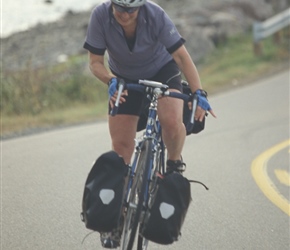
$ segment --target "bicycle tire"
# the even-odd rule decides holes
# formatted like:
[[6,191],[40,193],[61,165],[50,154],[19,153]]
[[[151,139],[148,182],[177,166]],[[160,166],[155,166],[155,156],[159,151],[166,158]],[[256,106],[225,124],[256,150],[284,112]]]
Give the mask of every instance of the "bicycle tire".
[[[164,164],[164,148],[162,148],[161,152],[159,151],[157,151],[155,157],[159,160],[155,161],[154,159],[154,167],[152,170],[152,171],[155,176],[154,176],[150,185],[152,185],[150,188],[149,192],[152,200],[151,201],[147,200],[147,204],[145,204],[145,206],[148,210],[148,206],[150,202],[154,202],[156,195],[157,179],[157,175],[155,174],[159,173],[163,174]],[[137,244],[137,250],[146,250],[148,246],[149,241],[145,238],[142,235],[142,233],[143,221],[142,221],[139,228],[139,232]]]
[[[134,244],[136,233],[138,226],[142,210],[143,210],[143,205],[145,193],[148,182],[148,177],[152,162],[152,141],[153,140],[149,139],[144,141],[142,146],[137,165],[136,175],[135,175],[132,186],[131,191],[124,227],[123,238],[123,243],[122,250],[132,250]],[[137,202],[133,201],[137,198]],[[132,207],[136,204],[136,208]]]

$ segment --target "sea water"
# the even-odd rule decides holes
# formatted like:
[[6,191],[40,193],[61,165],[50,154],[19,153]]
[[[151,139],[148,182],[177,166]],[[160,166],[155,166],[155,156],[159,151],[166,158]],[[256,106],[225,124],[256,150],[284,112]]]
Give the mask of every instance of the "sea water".
[[23,0],[1,0],[1,38],[6,37],[16,32],[23,31],[28,29],[40,23],[46,23],[55,21],[60,18],[64,15],[69,11],[77,12],[86,11],[92,9],[96,5],[105,0]]

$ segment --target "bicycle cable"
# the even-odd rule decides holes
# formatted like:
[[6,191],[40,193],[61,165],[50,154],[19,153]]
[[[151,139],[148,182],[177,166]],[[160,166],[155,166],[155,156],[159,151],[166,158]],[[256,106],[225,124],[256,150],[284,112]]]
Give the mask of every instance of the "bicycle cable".
[[203,183],[199,181],[193,180],[189,180],[189,182],[191,182],[196,183],[201,185],[207,190],[209,190],[209,188]]
[[81,243],[82,245],[84,242],[87,238],[89,236],[94,233],[95,233],[97,232],[93,231],[89,233],[83,238],[83,239]]

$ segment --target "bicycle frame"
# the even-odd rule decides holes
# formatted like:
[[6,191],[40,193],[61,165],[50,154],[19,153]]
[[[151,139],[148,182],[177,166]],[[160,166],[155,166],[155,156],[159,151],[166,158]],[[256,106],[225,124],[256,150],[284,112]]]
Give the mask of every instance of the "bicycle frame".
[[[136,144],[132,167],[129,181],[128,190],[130,190],[137,170],[139,157],[140,157],[142,145],[146,140],[152,140],[152,157],[150,160],[148,175],[143,177],[146,182],[146,186],[143,201],[144,199],[143,208],[141,214],[139,223],[142,222],[145,212],[148,208],[148,204],[151,196],[149,186],[152,182],[157,171],[163,174],[165,169],[164,164],[165,147],[162,140],[161,127],[160,123],[158,119],[157,108],[158,98],[160,94],[159,89],[154,89],[151,96],[151,100],[147,122],[145,130],[142,137],[138,141],[138,139],[135,140]],[[138,240],[138,249],[144,249],[144,244],[146,245],[145,249],[147,248],[148,242],[146,239],[143,243],[143,239],[139,235]],[[130,198],[131,193],[129,191],[126,200],[128,203]]]
[[[186,101],[190,100],[188,96],[180,93],[172,92],[168,92],[168,86],[158,82],[143,80],[138,81],[146,86],[142,88],[150,99],[149,113],[145,130],[143,134],[139,139],[135,139],[135,151],[133,157],[132,165],[130,169],[129,177],[125,199],[125,206],[126,214],[129,218],[125,220],[125,225],[123,233],[123,239],[122,250],[131,250],[133,247],[135,236],[139,223],[142,223],[149,204],[154,200],[154,190],[156,190],[157,177],[158,173],[163,174],[165,173],[165,153],[166,149],[162,139],[161,126],[159,121],[157,112],[158,98],[161,96],[169,96],[185,100]],[[142,250],[147,249],[148,240],[145,239],[145,244],[141,235],[138,240],[138,250]],[[142,149],[144,145],[147,146],[145,156],[146,154],[146,164],[144,164],[144,160],[142,157]],[[119,101],[121,93],[123,91],[125,83],[121,82],[117,99]],[[119,103],[117,102],[111,112],[111,116],[117,114],[118,107]],[[140,85],[131,84],[132,89],[140,90]],[[131,223],[133,223],[134,227],[131,227]],[[195,108],[194,108],[192,112],[195,112]]]
[[[166,172],[164,167],[165,161],[165,146],[162,139],[161,131],[161,127],[160,123],[158,119],[157,110],[158,96],[159,98],[160,93],[156,88],[154,93],[150,96],[151,100],[146,127],[142,137],[138,139],[137,137],[135,140],[135,150],[132,164],[130,173],[130,177],[128,185],[128,191],[132,184],[132,180],[135,174],[139,155],[141,151],[141,147],[144,140],[149,139],[149,138],[153,140],[153,147],[154,151],[152,153],[157,155],[152,156],[157,162],[157,158],[160,160],[160,164],[161,168],[157,169],[162,173]],[[149,170],[149,174],[148,178],[151,179],[153,174]],[[145,193],[148,194],[148,186]],[[127,202],[129,197],[125,197]],[[150,165],[152,166],[154,163],[153,161]],[[145,201],[146,201],[148,197],[145,197]]]

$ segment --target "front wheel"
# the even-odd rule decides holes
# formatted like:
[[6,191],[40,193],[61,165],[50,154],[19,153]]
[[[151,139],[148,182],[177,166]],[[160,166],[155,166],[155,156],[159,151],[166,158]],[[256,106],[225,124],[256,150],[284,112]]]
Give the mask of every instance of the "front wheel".
[[148,209],[153,206],[153,204],[155,200],[157,191],[158,189],[158,179],[161,173],[162,174],[163,174],[164,164],[164,148],[160,149],[162,150],[157,150],[154,155],[154,161],[152,170],[151,174],[150,183],[148,191],[148,195],[147,200],[145,206],[145,213],[139,227],[139,232],[138,239],[137,250],[147,250],[148,246],[149,240],[148,240],[142,236],[143,222],[144,224],[147,216]]
[[122,250],[132,250],[142,210],[143,210],[143,206],[147,184],[148,184],[149,172],[151,168],[153,155],[152,150],[152,140],[145,140],[143,143],[137,164],[135,175],[132,186],[130,191],[130,196],[126,212],[126,216],[124,226],[123,235]]
[[138,241],[137,250],[147,250],[148,245],[149,241],[141,236],[140,234],[138,237]]

